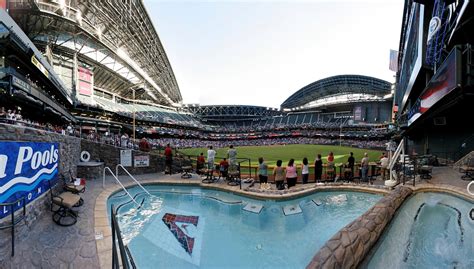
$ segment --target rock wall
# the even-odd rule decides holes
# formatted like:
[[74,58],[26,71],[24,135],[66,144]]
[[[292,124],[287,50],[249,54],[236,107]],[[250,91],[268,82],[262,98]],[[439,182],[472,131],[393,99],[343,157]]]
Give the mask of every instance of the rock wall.
[[306,268],[356,268],[375,244],[382,233],[384,229],[393,217],[396,211],[405,200],[413,191],[409,188],[400,186],[384,197],[375,205],[365,213],[342,229],[337,233],[321,248]]
[[[0,124],[0,141],[13,141],[36,142],[56,142],[60,144],[60,154],[59,177],[64,176],[69,179],[69,170],[75,177],[77,170],[75,165],[79,162],[80,146],[80,139],[40,130],[20,126],[5,124]],[[26,219],[18,224],[15,229],[15,239],[27,237],[30,229],[32,229],[39,216],[43,214],[51,214],[50,209],[50,196],[49,191],[44,193],[38,198],[27,205],[26,210]],[[11,255],[11,228],[0,230],[0,261],[4,260]],[[10,221],[10,216],[0,219],[0,225],[4,225]],[[20,213],[20,210],[15,213]]]
[[[104,162],[105,166],[110,168],[115,174],[115,169],[116,165],[120,163],[120,150],[126,149],[110,145],[97,143],[87,140],[81,140],[81,147],[83,151],[88,151],[91,157],[90,160],[93,161],[99,161]],[[126,167],[128,171],[133,174],[139,174],[163,172],[164,170],[165,159],[164,156],[152,153],[143,152],[138,150],[132,150],[132,163],[135,156],[139,156],[148,155],[150,160],[149,163],[149,167]],[[173,171],[176,172],[181,171],[181,166],[190,165],[190,160],[185,160],[181,158],[173,158]],[[123,170],[119,170],[119,174],[124,174]]]

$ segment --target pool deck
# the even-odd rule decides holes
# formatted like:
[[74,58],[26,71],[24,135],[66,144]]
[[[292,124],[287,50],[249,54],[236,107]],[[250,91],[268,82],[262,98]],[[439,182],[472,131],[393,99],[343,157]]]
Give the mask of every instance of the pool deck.
[[[16,239],[15,256],[0,263],[0,268],[111,268],[111,258],[112,254],[111,235],[106,206],[107,198],[114,192],[120,189],[119,185],[114,183],[113,177],[107,177],[105,188],[102,188],[102,180],[88,181],[86,192],[81,195],[84,199],[84,205],[78,208],[79,216],[77,223],[69,227],[60,227],[53,222],[50,213],[43,214],[31,228],[28,237]],[[242,190],[237,186],[229,186],[223,182],[208,184],[201,183],[201,179],[195,175],[190,179],[181,179],[179,173],[171,176],[160,173],[135,176],[141,183],[181,184],[201,186],[227,191],[231,191],[250,197],[264,199],[287,199],[308,194],[318,190],[352,190],[386,194],[389,190],[383,187],[383,182],[379,178],[373,185],[361,184],[337,184],[317,185],[313,183],[302,185],[298,185],[292,190],[286,192],[280,191],[260,191],[258,182],[250,189],[247,184],[242,184]],[[465,198],[474,202],[474,198],[468,194],[466,187],[470,181],[460,180],[462,174],[448,167],[435,167],[433,171],[433,177],[430,181],[422,180],[414,187],[408,181],[405,186],[413,188],[415,192],[420,191],[438,191],[449,192]],[[120,180],[127,186],[133,185],[129,178],[121,176]],[[5,244],[11,244],[8,239]]]

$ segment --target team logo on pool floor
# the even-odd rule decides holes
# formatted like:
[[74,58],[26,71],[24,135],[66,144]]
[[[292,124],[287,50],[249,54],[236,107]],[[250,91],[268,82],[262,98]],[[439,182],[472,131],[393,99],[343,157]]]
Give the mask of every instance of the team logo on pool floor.
[[198,222],[199,218],[198,216],[189,216],[166,213],[162,219],[165,224],[168,228],[173,234],[186,252],[191,255],[192,255],[195,239],[195,238],[188,235],[190,232],[190,225],[197,227]]

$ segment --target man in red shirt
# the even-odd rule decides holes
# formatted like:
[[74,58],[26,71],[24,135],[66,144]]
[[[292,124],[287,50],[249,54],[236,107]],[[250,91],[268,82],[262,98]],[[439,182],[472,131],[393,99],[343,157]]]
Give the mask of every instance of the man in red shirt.
[[140,151],[148,152],[151,151],[151,147],[149,143],[146,138],[142,138],[140,142],[139,143],[139,147]]
[[199,175],[201,173],[201,169],[205,168],[204,167],[205,161],[205,157],[204,159],[203,153],[200,153],[200,154],[197,159],[197,163],[196,170]]
[[229,164],[227,160],[225,159],[227,158],[223,158],[223,159],[220,163],[219,165],[220,175],[221,176],[224,178],[227,178]]
[[165,158],[165,175],[168,172],[171,176],[172,172],[172,168],[171,170],[172,164],[172,150],[169,143],[167,145],[164,152]]

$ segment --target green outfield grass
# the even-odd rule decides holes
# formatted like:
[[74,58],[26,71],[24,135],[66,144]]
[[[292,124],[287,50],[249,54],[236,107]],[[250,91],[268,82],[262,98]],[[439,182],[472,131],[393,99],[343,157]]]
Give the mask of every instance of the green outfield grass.
[[[356,162],[360,162],[363,156],[364,152],[368,152],[370,161],[378,161],[381,151],[330,145],[307,145],[299,144],[297,145],[282,145],[260,146],[254,146],[236,147],[238,154],[238,158],[251,158],[251,165],[258,165],[258,157],[263,157],[268,165],[274,166],[278,159],[282,159],[284,167],[291,158],[295,159],[295,163],[298,164],[302,163],[303,158],[307,157],[310,164],[314,164],[317,154],[321,154],[325,163],[326,161],[326,157],[331,150],[335,156],[335,163],[346,163],[350,152],[353,152]],[[195,148],[191,149],[183,149],[179,151],[189,155],[196,156],[203,152],[206,158],[207,152],[207,148]],[[228,148],[215,149],[217,150],[216,162],[219,162],[223,157],[227,157],[227,152]],[[244,165],[248,164],[248,162],[242,164]]]

